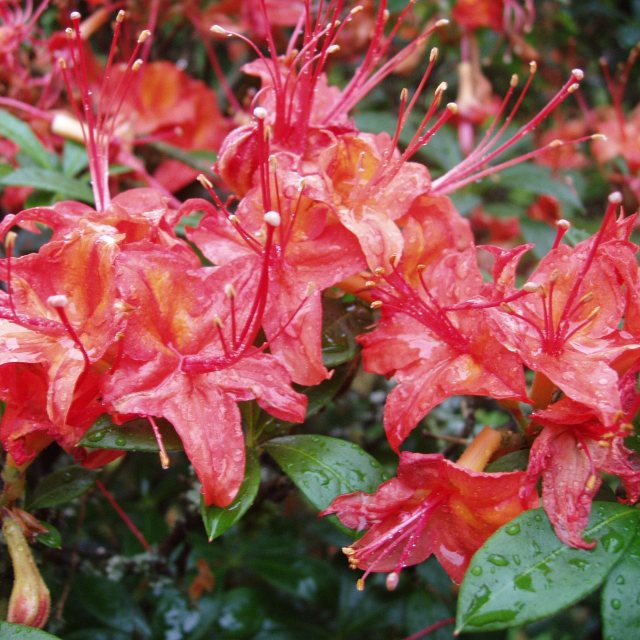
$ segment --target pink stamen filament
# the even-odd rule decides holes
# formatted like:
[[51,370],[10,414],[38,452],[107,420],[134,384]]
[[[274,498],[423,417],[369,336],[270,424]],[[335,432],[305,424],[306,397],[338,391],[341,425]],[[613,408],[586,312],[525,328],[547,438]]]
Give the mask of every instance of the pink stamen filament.
[[154,435],[159,448],[159,454],[161,465],[163,469],[168,469],[170,465],[170,459],[167,452],[158,426],[155,420],[152,416],[147,416],[147,418],[151,424]]
[[[533,73],[531,73],[527,82],[521,93],[498,133],[489,137],[485,136],[479,146],[462,162],[432,183],[432,192],[436,194],[448,194],[453,190],[472,181],[490,174],[512,165],[504,163],[497,167],[493,167],[481,172],[482,168],[532,131],[571,94],[576,91],[582,78],[582,72],[575,70],[563,86],[542,110],[505,142],[499,145],[494,150],[488,151],[497,143],[511,121],[520,105],[532,81]],[[531,154],[526,154],[517,161],[526,160]]]
[[58,315],[67,332],[76,346],[81,352],[84,362],[84,368],[81,376],[78,380],[77,386],[80,386],[81,381],[88,371],[91,365],[89,357],[77,333],[71,324],[63,307],[59,306],[55,306],[54,308]]

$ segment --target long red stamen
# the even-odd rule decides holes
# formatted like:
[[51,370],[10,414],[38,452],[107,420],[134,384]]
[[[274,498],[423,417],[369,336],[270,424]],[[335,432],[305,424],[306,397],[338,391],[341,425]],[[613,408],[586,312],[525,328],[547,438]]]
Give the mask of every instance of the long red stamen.
[[159,455],[161,463],[162,468],[166,470],[170,465],[170,459],[167,452],[158,426],[155,420],[152,416],[147,416],[147,418],[151,424],[154,435],[159,448]]

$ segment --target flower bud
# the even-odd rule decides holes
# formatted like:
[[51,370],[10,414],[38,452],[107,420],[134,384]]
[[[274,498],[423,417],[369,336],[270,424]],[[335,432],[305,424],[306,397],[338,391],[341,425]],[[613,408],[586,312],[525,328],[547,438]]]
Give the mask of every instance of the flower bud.
[[42,628],[47,621],[50,609],[50,596],[49,591],[41,576],[33,557],[29,546],[19,524],[9,512],[5,512],[2,528],[13,566],[14,576],[14,581],[8,608],[7,621],[28,626]]

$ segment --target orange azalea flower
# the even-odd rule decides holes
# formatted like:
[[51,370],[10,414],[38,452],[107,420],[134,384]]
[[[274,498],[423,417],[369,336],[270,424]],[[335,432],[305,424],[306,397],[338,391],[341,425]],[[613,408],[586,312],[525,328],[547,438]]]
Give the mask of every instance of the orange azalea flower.
[[[527,509],[538,507],[538,500],[535,494],[520,498],[519,491],[525,476],[524,472],[486,473],[480,471],[501,439],[497,432],[490,429],[483,431],[456,464],[437,454],[401,453],[397,476],[382,484],[374,494],[359,492],[338,497],[321,515],[336,514],[344,525],[359,531],[367,530],[364,536],[344,550],[352,567],[365,570],[365,576],[358,581],[358,587],[363,589],[365,577],[371,572],[391,572],[386,580],[389,589],[395,588],[401,568],[422,562],[433,553],[454,582],[461,583],[472,556],[493,532]],[[490,450],[476,458],[478,446],[485,447],[488,439]]]

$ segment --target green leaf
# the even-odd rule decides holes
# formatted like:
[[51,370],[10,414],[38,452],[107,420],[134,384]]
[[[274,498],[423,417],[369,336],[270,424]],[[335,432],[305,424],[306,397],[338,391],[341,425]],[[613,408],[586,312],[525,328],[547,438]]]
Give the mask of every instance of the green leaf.
[[630,638],[630,630],[640,630],[640,597],[638,593],[638,586],[640,582],[640,534],[636,534],[623,558],[613,569],[606,580],[602,593],[601,608],[604,631],[603,635],[604,639],[612,639]]
[[529,455],[529,450],[516,450],[518,451],[513,451],[501,457],[487,465],[485,471],[490,472],[508,472],[518,470],[526,470],[528,465]]
[[307,396],[308,400],[306,417],[307,419],[316,414],[328,405],[339,391],[354,374],[354,368],[350,362],[333,370],[333,374],[331,378],[317,385],[304,389],[303,393]]
[[3,640],[62,640],[57,636],[55,636],[39,629],[31,627],[0,621],[0,637]]
[[60,469],[44,478],[36,487],[27,504],[27,511],[60,505],[72,500],[86,492],[93,485],[98,472],[79,466],[74,465]]
[[20,151],[31,159],[40,167],[46,169],[50,169],[54,167],[56,163],[56,157],[45,149],[40,141],[27,124],[4,110],[0,110],[0,135],[12,141],[19,147]]
[[88,184],[78,179],[73,178],[56,171],[31,167],[20,168],[1,178],[0,184],[7,186],[28,186],[40,190],[59,194],[65,198],[80,200],[89,203],[93,203],[93,194]]
[[334,368],[353,359],[359,351],[359,346],[355,338],[364,331],[365,327],[371,323],[372,316],[363,306],[351,303],[345,305],[341,301],[325,297],[323,301],[323,318],[322,347],[323,363],[328,368]]
[[556,536],[547,517],[542,509],[527,511],[492,535],[473,558],[460,590],[456,627],[456,631],[486,631],[509,628],[549,616],[579,601],[598,587],[629,545],[635,534],[640,511],[617,503],[594,502],[589,523],[584,533],[585,537],[598,541],[594,550],[575,549],[563,544]]
[[565,182],[554,176],[550,168],[542,165],[530,163],[525,163],[503,170],[499,175],[499,183],[507,187],[512,185],[534,194],[545,194],[556,198],[560,203],[565,211],[582,211],[584,207],[575,190]]
[[371,456],[355,444],[331,437],[310,435],[294,435],[272,439],[265,444],[265,448],[278,464],[316,509],[323,510],[339,495],[356,491],[373,492],[385,479],[384,472],[380,464]]
[[[109,415],[105,414],[99,417],[91,427],[84,435],[78,445],[89,448],[114,449],[128,451],[158,452],[159,448],[151,424],[147,419],[141,418],[130,421],[120,425],[115,425]],[[165,448],[169,451],[183,451],[183,446],[181,440],[171,425],[163,419],[157,419],[157,423]]]
[[210,173],[212,166],[216,161],[217,155],[210,151],[204,150],[188,151],[164,142],[153,142],[150,146],[172,158],[183,163],[199,172]]
[[260,469],[258,457],[253,449],[248,449],[246,455],[246,461],[245,478],[234,501],[227,508],[207,507],[201,501],[201,516],[210,542],[219,536],[240,520],[253,503],[258,492],[260,481]]
[[62,164],[63,173],[70,177],[74,177],[88,166],[88,156],[85,146],[66,140],[63,151]]
[[57,549],[61,549],[61,536],[59,531],[53,525],[44,522],[40,522],[41,525],[47,529],[47,531],[39,534],[36,536],[36,540],[40,543],[48,547]]

